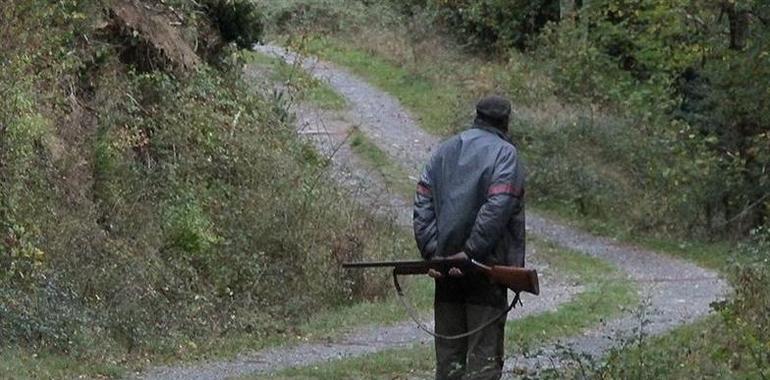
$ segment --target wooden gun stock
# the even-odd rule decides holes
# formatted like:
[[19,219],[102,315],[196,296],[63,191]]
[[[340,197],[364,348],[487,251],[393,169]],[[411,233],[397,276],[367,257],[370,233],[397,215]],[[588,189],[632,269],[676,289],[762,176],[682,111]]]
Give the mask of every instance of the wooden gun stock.
[[524,291],[535,295],[539,295],[539,282],[536,270],[509,266],[493,266],[486,269],[481,269],[492,281],[505,286],[515,292]]

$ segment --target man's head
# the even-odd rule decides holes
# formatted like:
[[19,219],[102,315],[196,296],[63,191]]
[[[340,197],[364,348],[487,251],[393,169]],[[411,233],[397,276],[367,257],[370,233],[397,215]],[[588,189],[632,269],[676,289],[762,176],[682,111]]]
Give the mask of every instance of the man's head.
[[482,99],[476,106],[476,118],[491,126],[502,130],[507,131],[511,110],[511,103],[505,98],[498,96],[490,96]]

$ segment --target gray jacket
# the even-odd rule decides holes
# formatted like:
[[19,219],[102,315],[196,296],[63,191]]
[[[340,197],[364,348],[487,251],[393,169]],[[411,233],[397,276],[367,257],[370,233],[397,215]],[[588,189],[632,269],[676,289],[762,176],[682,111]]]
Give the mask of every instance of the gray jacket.
[[477,119],[474,127],[450,138],[440,146],[424,169],[418,184],[414,204],[413,226],[417,244],[423,258],[444,257],[463,251],[472,258],[485,263],[524,266],[525,253],[524,172],[515,147],[503,132]]

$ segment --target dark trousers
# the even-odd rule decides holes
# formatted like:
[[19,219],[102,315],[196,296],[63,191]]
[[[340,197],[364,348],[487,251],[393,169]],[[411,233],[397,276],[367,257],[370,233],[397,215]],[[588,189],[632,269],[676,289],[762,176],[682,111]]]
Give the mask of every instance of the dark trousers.
[[[492,284],[485,278],[465,278],[463,279],[443,279],[437,281],[434,308],[435,329],[438,334],[447,335],[462,334],[479,326],[498,316],[506,309],[507,295],[505,288]],[[499,379],[502,373],[504,354],[504,336],[505,318],[501,318],[490,326],[466,338],[453,340],[437,338],[435,342],[436,358],[436,380],[469,379],[478,380]]]

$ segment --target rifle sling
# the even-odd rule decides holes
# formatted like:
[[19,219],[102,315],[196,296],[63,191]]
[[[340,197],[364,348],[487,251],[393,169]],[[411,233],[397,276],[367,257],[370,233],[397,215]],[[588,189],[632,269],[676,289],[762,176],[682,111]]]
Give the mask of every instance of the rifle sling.
[[468,337],[488,327],[500,319],[505,317],[510,310],[514,309],[517,303],[522,305],[519,292],[515,292],[515,296],[509,306],[497,316],[470,331],[461,334],[453,335],[445,335],[436,333],[425,326],[419,319],[416,311],[413,307],[407,300],[401,287],[398,280],[398,275],[394,269],[392,274],[394,284],[399,300],[409,315],[421,330],[436,338],[451,340],[455,340]]

